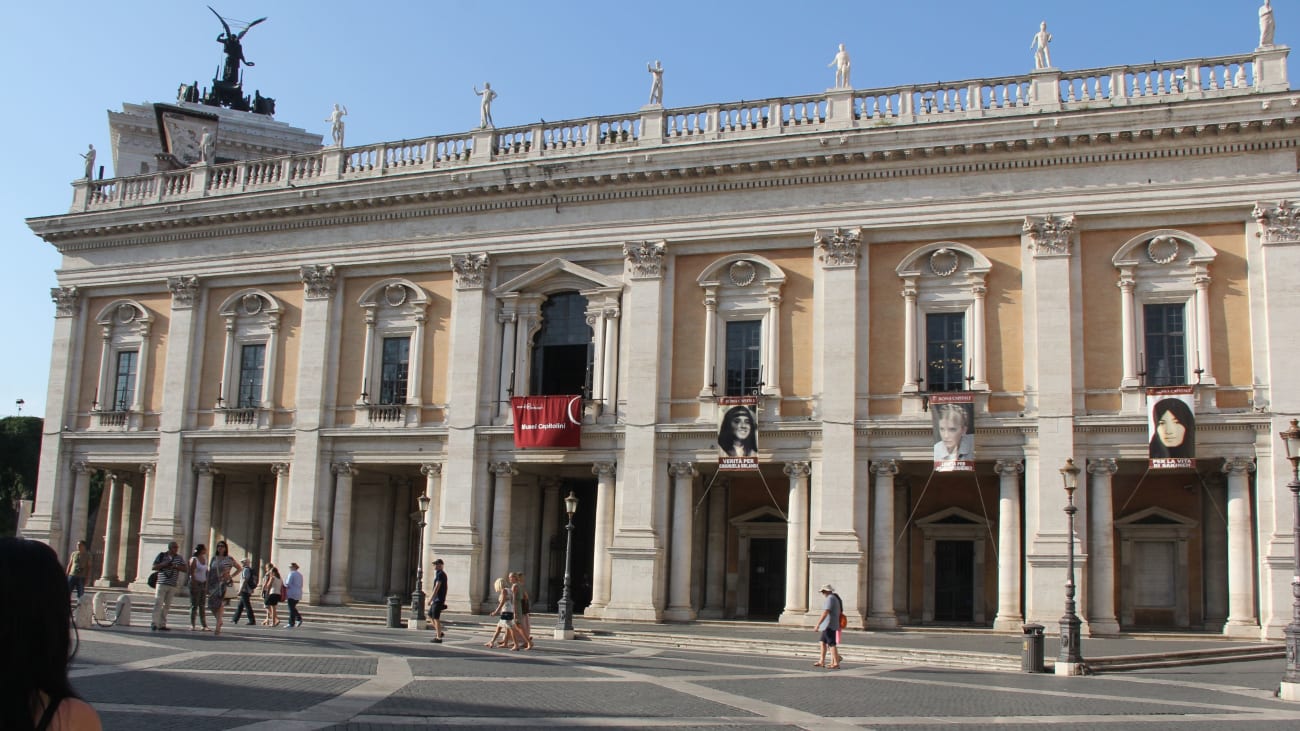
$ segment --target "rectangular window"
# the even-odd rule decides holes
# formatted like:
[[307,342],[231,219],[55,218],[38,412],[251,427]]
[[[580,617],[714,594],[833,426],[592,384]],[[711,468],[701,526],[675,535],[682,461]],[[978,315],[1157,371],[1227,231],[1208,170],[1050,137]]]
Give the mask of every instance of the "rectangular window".
[[965,387],[965,376],[964,327],[965,313],[926,313],[926,390],[933,392],[960,391]]
[[727,322],[726,329],[725,373],[724,395],[729,396],[753,395],[759,387],[760,375],[762,322],[758,320]]
[[1144,304],[1144,332],[1146,384],[1152,386],[1182,385],[1187,383],[1185,326],[1184,321],[1185,305],[1181,303],[1171,304]]
[[241,409],[254,408],[260,405],[262,399],[264,362],[266,346],[262,344],[250,344],[242,346],[239,373],[239,386],[236,406]]
[[117,355],[116,371],[114,378],[112,403],[109,410],[116,411],[126,411],[133,405],[135,393],[138,351],[119,351]]
[[395,338],[384,338],[383,343],[379,403],[384,405],[405,403],[407,394],[410,342],[410,337],[397,337]]

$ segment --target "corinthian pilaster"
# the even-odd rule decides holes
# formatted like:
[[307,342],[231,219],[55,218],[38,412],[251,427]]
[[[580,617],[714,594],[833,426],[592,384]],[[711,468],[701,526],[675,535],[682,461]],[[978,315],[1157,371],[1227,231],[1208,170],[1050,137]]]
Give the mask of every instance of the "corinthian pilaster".
[[1257,203],[1252,213],[1261,228],[1259,234],[1264,244],[1287,243],[1300,242],[1300,209],[1295,208],[1290,201],[1283,200],[1275,204]]
[[455,285],[457,289],[465,290],[472,289],[482,289],[485,285],[488,268],[490,263],[488,253],[475,253],[456,255],[452,257],[452,266],[455,276]]
[[624,245],[624,253],[627,263],[627,269],[632,279],[657,279],[663,276],[663,261],[666,249],[666,243],[662,241],[654,242],[629,242]]
[[307,299],[328,299],[334,291],[336,274],[334,265],[306,265],[299,268],[299,273],[305,289],[305,295]]
[[199,292],[199,278],[194,275],[181,275],[179,276],[169,277],[167,281],[169,290],[172,296],[172,309],[185,309],[192,308],[197,300]]
[[78,287],[74,286],[66,287],[54,287],[50,289],[51,297],[56,306],[56,317],[63,318],[76,316],[81,299],[81,293]]
[[862,228],[856,228],[845,230],[837,227],[825,234],[819,231],[814,234],[814,244],[819,249],[823,266],[827,268],[857,268],[858,258],[862,235]]
[[1022,229],[1029,239],[1035,256],[1070,256],[1075,228],[1075,217],[1071,215],[1060,216],[1049,214],[1044,216],[1029,216],[1025,217]]

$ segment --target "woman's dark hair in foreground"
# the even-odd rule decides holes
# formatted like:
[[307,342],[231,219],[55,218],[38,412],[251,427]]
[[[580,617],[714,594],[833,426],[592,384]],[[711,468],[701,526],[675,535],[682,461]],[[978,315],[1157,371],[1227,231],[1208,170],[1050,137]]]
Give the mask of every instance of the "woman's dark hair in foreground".
[[13,537],[0,537],[0,728],[9,731],[26,731],[34,728],[42,707],[40,693],[44,693],[52,701],[75,696],[68,679],[71,615],[68,587],[60,561],[53,549],[41,542]]

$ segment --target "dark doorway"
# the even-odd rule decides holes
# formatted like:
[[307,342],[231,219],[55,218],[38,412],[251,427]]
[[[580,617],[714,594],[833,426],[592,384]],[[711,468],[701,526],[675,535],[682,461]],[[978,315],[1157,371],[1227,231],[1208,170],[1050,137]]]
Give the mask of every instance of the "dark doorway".
[[974,618],[974,541],[940,540],[935,543],[934,603],[934,621],[955,622],[971,622]]
[[[570,567],[570,588],[574,614],[580,614],[590,605],[593,595],[592,573],[594,562],[596,507],[596,480],[565,479],[562,483],[560,493],[563,498],[572,491],[579,501],[578,510],[573,517],[572,553]],[[559,514],[560,523],[555,539],[549,548],[550,576],[549,596],[554,599],[549,611],[558,611],[558,605],[562,595],[566,545],[566,534],[567,516],[561,507]]]
[[529,393],[536,395],[589,395],[592,360],[592,328],[586,324],[587,298],[575,292],[552,294],[541,307],[542,324],[533,341],[532,380]]
[[749,585],[749,617],[754,618],[776,618],[784,608],[786,553],[786,538],[752,538],[750,542]]

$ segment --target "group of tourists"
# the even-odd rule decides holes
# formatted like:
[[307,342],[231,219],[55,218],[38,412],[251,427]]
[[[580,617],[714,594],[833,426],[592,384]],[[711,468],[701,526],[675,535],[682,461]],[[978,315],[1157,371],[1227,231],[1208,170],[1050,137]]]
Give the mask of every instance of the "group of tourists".
[[494,588],[498,597],[498,604],[490,615],[499,617],[491,639],[486,643],[484,647],[508,647],[511,651],[530,650],[534,647],[529,617],[531,606],[531,600],[523,584],[523,574],[519,572],[511,572],[504,578],[495,579]]
[[237,607],[232,621],[237,624],[246,613],[249,626],[256,623],[251,595],[259,591],[267,612],[263,626],[279,626],[278,604],[283,601],[289,605],[288,628],[301,626],[302,618],[296,607],[302,597],[303,579],[297,563],[291,563],[288,578],[282,578],[279,569],[270,563],[260,580],[247,557],[238,564],[230,554],[226,541],[217,542],[210,557],[205,544],[196,545],[188,562],[178,554],[179,544],[173,540],[165,551],[159,553],[152,566],[151,584],[155,586],[155,598],[150,629],[154,631],[168,631],[167,618],[174,598],[188,585],[190,600],[190,630],[195,631],[209,631],[208,613],[214,618],[213,635],[220,635],[223,627],[225,606],[231,600],[237,600]]

